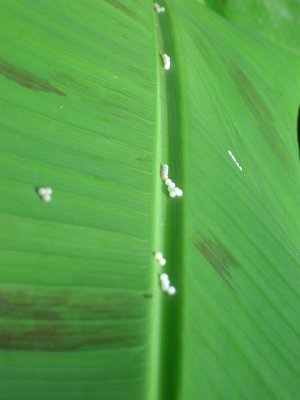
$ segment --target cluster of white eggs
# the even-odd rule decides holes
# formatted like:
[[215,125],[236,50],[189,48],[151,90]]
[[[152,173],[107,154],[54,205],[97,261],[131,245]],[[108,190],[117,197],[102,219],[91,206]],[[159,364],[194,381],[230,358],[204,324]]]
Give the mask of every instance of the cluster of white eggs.
[[176,294],[176,288],[173,286],[171,286],[170,280],[168,275],[166,273],[162,273],[160,276],[160,284],[162,291],[167,293],[168,295],[172,296]]
[[175,183],[170,179],[168,175],[169,167],[167,164],[163,164],[161,170],[161,178],[166,185],[169,193],[169,195],[171,198],[180,197],[183,195],[183,191],[180,188],[176,187]]
[[39,195],[44,202],[48,202],[51,201],[52,193],[52,188],[48,187],[45,188],[41,187],[37,189],[37,191]]
[[[167,293],[167,294],[172,296],[173,295],[176,293],[176,288],[173,286],[171,286],[169,277],[166,273],[162,273],[160,276],[160,284],[162,291]],[[163,255],[163,253],[159,251],[154,254],[156,260],[160,266],[164,266],[166,264],[166,260]]]
[[156,252],[155,254],[155,258],[159,265],[162,266],[166,265],[166,259],[164,257],[162,252]]
[[169,70],[171,65],[171,61],[170,57],[166,54],[164,54],[166,53],[162,54],[162,58],[164,63],[164,68],[165,70]]
[[153,6],[154,6],[154,8],[157,13],[161,13],[165,12],[165,7],[161,6],[157,3],[155,2]]

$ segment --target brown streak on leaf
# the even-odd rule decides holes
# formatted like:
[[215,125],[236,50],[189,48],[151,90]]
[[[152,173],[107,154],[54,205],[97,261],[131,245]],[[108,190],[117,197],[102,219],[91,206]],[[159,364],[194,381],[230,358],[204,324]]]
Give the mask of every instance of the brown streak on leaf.
[[21,86],[28,88],[35,91],[41,91],[53,93],[60,96],[65,96],[65,94],[55,87],[50,84],[45,80],[37,77],[25,71],[20,70],[5,61],[0,59],[0,75],[6,76],[6,78],[14,81]]
[[129,9],[118,1],[116,0],[105,0],[105,1],[121,11],[132,18],[136,19],[136,15]]
[[79,332],[66,330],[64,325],[48,325],[41,327],[37,327],[20,332],[13,330],[0,333],[0,349],[9,350],[23,350],[62,351],[70,351],[79,349],[83,347],[96,346],[105,346],[109,345],[114,346],[118,345],[122,346],[127,345],[134,344],[138,337],[133,335],[109,335],[105,334],[101,335],[101,330],[97,333],[84,332],[80,330]]
[[237,89],[248,108],[254,117],[260,130],[263,134],[272,149],[277,156],[285,165],[290,165],[285,152],[285,144],[280,138],[280,133],[277,129],[272,114],[261,96],[244,73],[232,59],[230,65],[232,73],[232,77]]
[[230,253],[226,248],[215,236],[213,241],[203,235],[201,238],[194,241],[194,245],[208,262],[214,269],[217,273],[231,289],[235,292],[235,290],[231,284],[230,281],[231,276],[230,272],[230,268],[237,268],[238,264],[234,257]]

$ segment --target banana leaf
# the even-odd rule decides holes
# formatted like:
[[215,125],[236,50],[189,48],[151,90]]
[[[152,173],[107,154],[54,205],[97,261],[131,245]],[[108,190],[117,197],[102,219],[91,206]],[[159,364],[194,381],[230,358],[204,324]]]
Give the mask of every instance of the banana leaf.
[[[297,127],[300,88],[299,33],[300,14],[298,1],[280,1],[272,6],[266,2],[170,0],[159,3],[166,11],[158,13],[152,2],[143,0],[63,0],[41,1],[3,0],[0,6],[0,90],[1,108],[0,131],[0,399],[5,400],[43,400],[96,399],[113,400],[272,399],[289,400],[298,398],[300,389],[299,296],[300,178]],[[169,176],[183,192],[183,197],[170,198],[166,184],[161,180],[161,164],[169,164]],[[171,297],[160,289],[161,272],[167,273],[177,293]],[[43,201],[39,188],[52,188],[51,201]],[[162,251],[168,263],[160,267],[153,255]],[[170,69],[165,69],[163,54],[170,56]]]

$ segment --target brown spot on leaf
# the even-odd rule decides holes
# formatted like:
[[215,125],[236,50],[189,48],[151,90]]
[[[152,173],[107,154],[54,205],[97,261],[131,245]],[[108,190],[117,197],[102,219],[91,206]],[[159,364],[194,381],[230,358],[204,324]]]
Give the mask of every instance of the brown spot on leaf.
[[110,4],[117,9],[118,9],[124,13],[132,18],[136,19],[136,16],[133,11],[129,9],[124,5],[118,1],[116,0],[105,0],[106,2]]
[[60,96],[65,96],[65,93],[64,93],[49,83],[45,80],[35,76],[25,71],[18,69],[12,65],[0,59],[0,75],[2,75],[9,79],[14,81],[21,86],[28,88],[35,91],[41,91],[53,93]]
[[142,163],[147,163],[148,161],[148,159],[144,157],[137,157],[136,160]]
[[214,269],[217,273],[231,289],[235,292],[235,290],[231,284],[230,281],[231,276],[230,271],[231,268],[237,268],[238,264],[236,260],[230,253],[228,249],[215,237],[213,237],[214,240],[209,239],[203,235],[201,238],[194,241],[194,245],[208,262]]

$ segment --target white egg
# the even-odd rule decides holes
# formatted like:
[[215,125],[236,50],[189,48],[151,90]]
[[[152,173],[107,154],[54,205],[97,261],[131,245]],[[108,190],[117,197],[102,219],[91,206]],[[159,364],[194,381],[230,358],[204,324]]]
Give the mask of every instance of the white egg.
[[164,64],[164,68],[165,70],[169,70],[170,69],[171,61],[170,57],[166,54],[162,54],[162,56]]
[[43,201],[46,202],[50,202],[51,200],[51,195],[47,194],[45,194],[42,198]]
[[180,189],[176,187],[175,190],[175,192],[176,196],[181,197],[183,195],[183,191]]
[[170,282],[168,281],[162,281],[161,284],[161,289],[166,292],[167,292],[170,286]]
[[163,272],[160,276],[160,280],[161,282],[164,281],[170,282],[169,279],[169,278],[168,274],[164,273]]
[[162,259],[163,257],[163,253],[161,252],[156,252],[155,255],[155,259],[158,261]]
[[176,294],[176,288],[173,286],[169,286],[167,290],[167,293],[171,296]]
[[176,197],[176,193],[174,189],[173,189],[169,192],[169,196],[172,198],[175,198]]
[[46,189],[45,187],[46,193],[47,194],[51,196],[53,191],[52,188],[48,187]]
[[46,188],[44,188],[40,187],[42,188],[38,188],[38,193],[40,196],[44,196],[48,193],[47,192]]
[[165,12],[165,7],[160,6],[158,3],[154,3],[154,9],[155,9],[157,13],[161,13]]
[[159,265],[162,266],[166,265],[166,259],[164,258],[160,258],[162,259],[158,260]]

